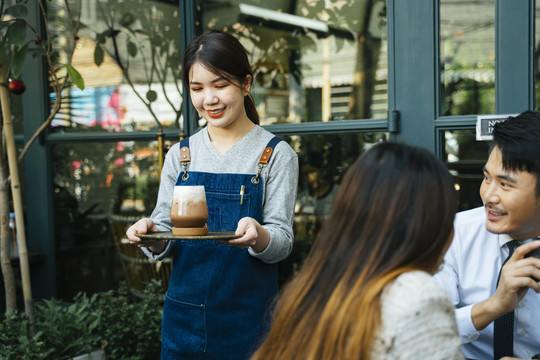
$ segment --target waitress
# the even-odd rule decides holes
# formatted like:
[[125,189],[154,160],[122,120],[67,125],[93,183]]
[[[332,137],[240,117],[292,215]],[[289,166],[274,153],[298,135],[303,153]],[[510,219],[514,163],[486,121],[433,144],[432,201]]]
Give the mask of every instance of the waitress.
[[[269,312],[277,294],[277,263],[290,255],[293,242],[293,218],[298,179],[298,156],[287,143],[259,126],[259,117],[250,94],[253,78],[246,51],[236,38],[218,31],[208,31],[193,40],[186,49],[183,62],[183,76],[184,88],[189,90],[192,103],[207,125],[195,134],[172,146],[165,159],[156,207],[150,217],[139,220],[126,231],[131,242],[138,245],[152,259],[158,260],[173,255],[173,267],[164,305],[162,324],[162,359],[229,359],[240,360],[249,358],[268,328]],[[226,241],[204,240],[167,240],[143,241],[135,235],[150,232],[171,230],[170,209],[175,185],[204,185],[209,212],[208,227],[210,231],[235,231],[239,238]]]

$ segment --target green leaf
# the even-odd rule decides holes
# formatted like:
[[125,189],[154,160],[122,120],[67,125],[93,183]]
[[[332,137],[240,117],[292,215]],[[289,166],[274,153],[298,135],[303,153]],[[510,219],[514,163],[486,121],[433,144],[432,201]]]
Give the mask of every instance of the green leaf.
[[7,36],[11,43],[17,46],[23,46],[26,39],[27,31],[27,24],[25,20],[18,19],[10,25],[7,31]]
[[157,100],[157,93],[155,91],[151,90],[150,90],[146,93],[146,97],[149,102],[153,102]]
[[120,20],[120,24],[125,27],[129,27],[135,20],[135,18],[133,14],[129,12],[123,14]]
[[129,41],[127,45],[127,49],[128,53],[131,57],[136,57],[138,51],[138,47],[137,46],[134,42],[130,41]]
[[5,14],[7,14],[12,16],[15,18],[20,18],[18,19],[24,18],[28,15],[28,11],[26,6],[22,4],[16,4],[7,8],[6,7]]
[[94,60],[95,64],[99,67],[103,63],[104,59],[104,52],[102,48],[98,43],[95,48],[94,55]]
[[28,42],[26,45],[21,48],[16,52],[14,56],[13,61],[11,68],[11,70],[13,78],[19,78],[19,77],[22,72],[24,65],[28,52]]
[[106,38],[105,31],[104,33],[100,33],[96,35],[96,40],[98,44],[105,44],[106,42]]
[[82,77],[78,71],[70,65],[68,64],[63,65],[65,66],[70,77],[73,82],[79,89],[84,90],[85,85]]

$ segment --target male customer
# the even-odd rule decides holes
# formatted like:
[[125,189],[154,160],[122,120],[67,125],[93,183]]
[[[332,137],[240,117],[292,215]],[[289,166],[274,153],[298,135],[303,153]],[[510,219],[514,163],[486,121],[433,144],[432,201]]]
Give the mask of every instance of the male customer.
[[[495,126],[488,160],[483,169],[484,178],[480,188],[480,193],[484,206],[457,214],[455,221],[455,235],[451,246],[445,256],[444,263],[436,277],[450,295],[456,308],[455,312],[466,358],[479,360],[496,359],[506,356],[527,359],[535,358],[540,352],[540,286],[535,279],[540,279],[540,260],[526,255],[532,250],[540,247],[540,242],[533,239],[540,237],[540,112],[527,111],[515,117],[511,117]],[[505,260],[514,248],[518,246],[503,266]]]

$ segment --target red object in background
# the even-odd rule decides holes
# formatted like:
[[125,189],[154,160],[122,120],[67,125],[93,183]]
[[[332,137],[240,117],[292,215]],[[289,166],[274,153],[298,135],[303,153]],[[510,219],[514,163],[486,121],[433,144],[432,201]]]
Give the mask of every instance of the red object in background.
[[26,89],[25,83],[21,80],[17,79],[9,79],[9,90],[13,93],[17,95],[23,94]]

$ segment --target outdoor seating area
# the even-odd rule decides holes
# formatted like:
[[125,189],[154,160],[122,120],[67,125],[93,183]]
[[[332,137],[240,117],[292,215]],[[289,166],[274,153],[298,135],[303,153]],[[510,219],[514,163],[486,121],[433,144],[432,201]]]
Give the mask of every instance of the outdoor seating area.
[[162,261],[157,261],[150,259],[137,247],[130,243],[126,236],[126,229],[139,219],[132,216],[127,216],[111,215],[111,228],[115,244],[125,277],[131,293],[138,297],[144,297],[143,292],[147,284],[153,280],[157,280],[161,282],[164,291],[168,290],[167,289],[172,267],[172,259],[168,258]]
[[[540,2],[503,0],[35,0],[6,0],[0,4],[0,224],[0,359],[56,360],[173,359],[196,355],[219,360],[317,358],[392,358],[407,327],[400,311],[390,316],[393,295],[416,307],[416,302],[398,291],[414,283],[411,293],[431,304],[440,300],[450,315],[427,321],[421,308],[417,319],[442,326],[431,330],[426,349],[441,343],[435,354],[412,353],[420,359],[442,358],[476,360],[499,358],[533,359],[540,351],[540,332],[528,329],[538,300],[533,289],[510,304],[503,300],[503,289],[517,287],[510,274],[492,282],[491,273],[519,265],[527,280],[540,278],[534,254],[535,224],[516,232],[511,194],[529,189],[518,180],[535,180],[537,162],[527,162],[534,149],[512,148],[535,142],[534,119],[540,108]],[[480,226],[475,230],[486,243],[493,235],[500,248],[484,247],[492,268],[472,267],[492,289],[476,283],[485,302],[467,313],[456,305],[473,301],[451,286],[461,286],[460,270],[470,265],[459,257],[478,253],[458,229],[460,216],[456,216],[452,236],[446,232],[452,214],[462,213]],[[506,310],[517,322],[512,341],[496,351],[491,343],[502,327],[493,309]],[[383,318],[394,326],[378,328],[395,341],[389,351],[364,324],[380,325]],[[505,127],[515,116],[532,122],[527,131],[510,133]],[[526,192],[518,215],[535,214],[534,194]],[[403,190],[416,165],[422,187]],[[425,238],[433,241],[415,252],[407,246]],[[454,335],[474,339],[458,348]],[[416,347],[427,332],[419,323]],[[434,188],[440,189],[420,207],[415,208]],[[406,245],[392,237],[396,231],[409,240]],[[434,337],[450,328],[452,332],[443,340]],[[505,130],[516,141],[504,144]],[[428,222],[441,231],[428,234]],[[514,251],[506,237],[521,244]],[[398,196],[403,205],[390,212]],[[423,218],[423,230],[411,229]],[[399,144],[403,158],[389,144]],[[343,350],[336,344],[358,344]]]

